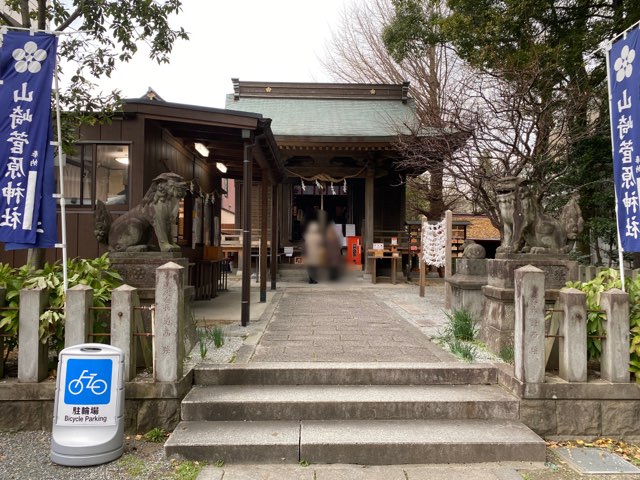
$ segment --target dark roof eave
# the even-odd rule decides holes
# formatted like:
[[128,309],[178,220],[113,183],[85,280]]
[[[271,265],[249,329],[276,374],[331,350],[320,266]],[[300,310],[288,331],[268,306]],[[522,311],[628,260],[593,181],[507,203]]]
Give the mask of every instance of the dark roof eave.
[[[169,102],[161,102],[143,99],[124,99],[122,109],[125,115],[136,114],[152,115],[162,117],[179,120],[187,122],[191,121],[195,123],[196,118],[201,123],[207,120],[207,115],[216,115],[225,120],[222,123],[231,127],[242,128],[247,128],[253,130],[257,130],[259,121],[263,119],[262,114],[240,111],[175,103]],[[212,124],[220,124],[220,121],[211,120]]]

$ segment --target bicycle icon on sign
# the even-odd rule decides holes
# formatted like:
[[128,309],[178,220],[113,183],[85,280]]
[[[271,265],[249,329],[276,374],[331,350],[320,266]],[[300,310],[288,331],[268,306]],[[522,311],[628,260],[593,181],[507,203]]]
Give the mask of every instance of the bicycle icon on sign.
[[108,386],[106,381],[101,379],[95,379],[98,373],[89,374],[89,370],[83,370],[79,377],[70,381],[68,384],[68,390],[70,394],[75,395],[81,394],[85,388],[91,390],[94,395],[101,395],[106,392]]

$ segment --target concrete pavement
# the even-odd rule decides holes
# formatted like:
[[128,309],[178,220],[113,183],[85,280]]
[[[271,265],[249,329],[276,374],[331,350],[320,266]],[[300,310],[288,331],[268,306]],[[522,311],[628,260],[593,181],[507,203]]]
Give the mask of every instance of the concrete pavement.
[[231,465],[220,467],[208,466],[203,469],[197,480],[452,480],[470,478],[478,480],[522,480],[522,476],[516,471],[543,468],[543,464],[524,462],[512,463],[503,463],[477,464],[471,465],[422,465],[370,466],[335,464],[331,465],[310,465],[306,467],[298,465]]

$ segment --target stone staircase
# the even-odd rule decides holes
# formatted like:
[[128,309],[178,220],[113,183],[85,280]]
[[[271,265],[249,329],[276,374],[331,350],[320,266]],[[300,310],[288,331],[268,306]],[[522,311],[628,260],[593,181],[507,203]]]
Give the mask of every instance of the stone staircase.
[[233,463],[296,463],[303,460],[313,463],[350,463],[374,465],[416,463],[466,463],[504,461],[545,461],[545,442],[518,420],[519,401],[499,387],[495,368],[489,366],[440,363],[436,364],[325,364],[257,363],[245,365],[200,366],[195,371],[195,386],[182,402],[182,420],[165,445],[166,455],[211,462],[222,460]]

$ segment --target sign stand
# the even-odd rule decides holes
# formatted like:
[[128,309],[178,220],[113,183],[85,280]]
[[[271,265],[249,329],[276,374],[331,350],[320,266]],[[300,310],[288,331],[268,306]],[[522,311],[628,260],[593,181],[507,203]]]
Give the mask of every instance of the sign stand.
[[102,344],[83,344],[63,349],[60,353],[51,439],[51,460],[58,464],[68,466],[86,466],[102,464],[117,459],[122,455],[124,446],[124,352],[119,348]]

